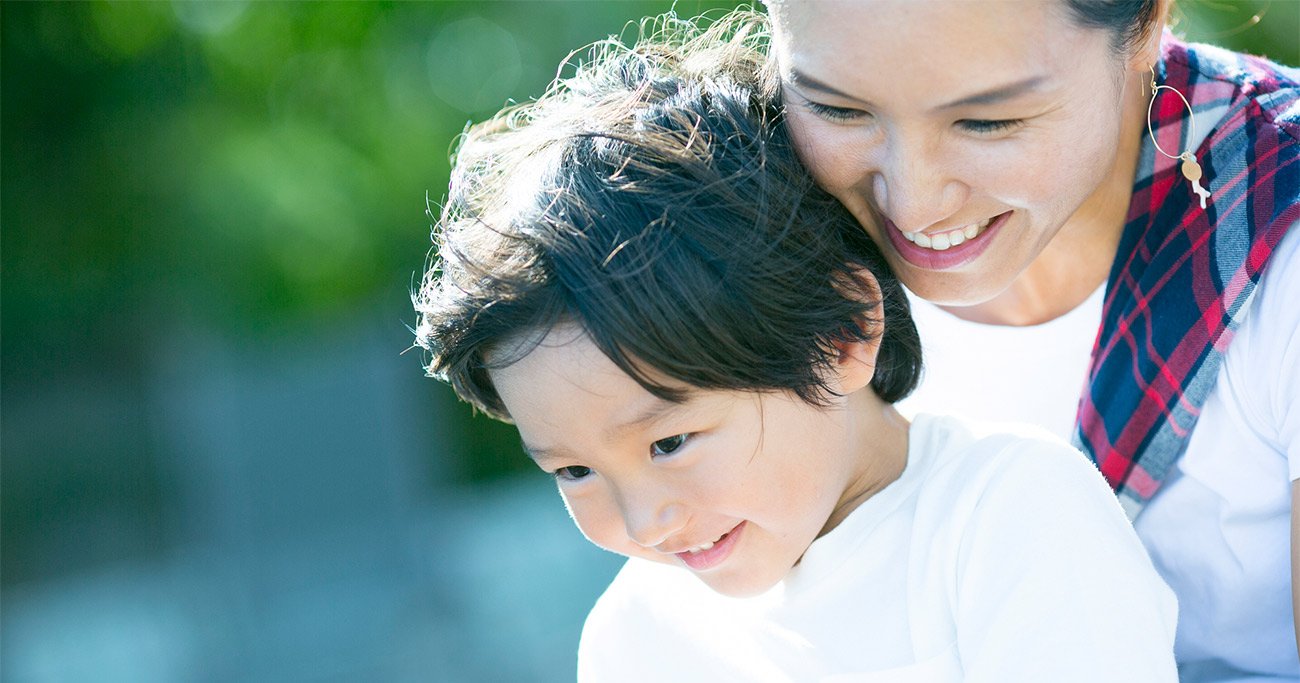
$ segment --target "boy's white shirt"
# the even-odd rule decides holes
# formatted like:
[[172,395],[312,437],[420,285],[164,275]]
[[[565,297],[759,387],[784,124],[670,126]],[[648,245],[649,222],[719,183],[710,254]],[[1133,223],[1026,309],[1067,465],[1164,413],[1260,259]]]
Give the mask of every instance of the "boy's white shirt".
[[1159,577],[1110,490],[1090,462],[1065,443],[1044,433],[1008,433],[954,418],[919,415],[909,431],[908,463],[901,478],[864,502],[835,529],[812,544],[797,568],[779,585],[755,598],[736,599],[718,595],[685,568],[630,559],[588,617],[579,652],[579,681],[922,681],[1017,682],[1176,681],[1173,645],[1177,609],[1172,594]]
[[[1180,617],[1176,650],[1184,682],[1258,680],[1252,676],[1270,676],[1272,680],[1300,680],[1300,668],[1294,638],[1290,578],[1290,482],[1300,478],[1300,304],[1300,227],[1297,223],[1279,244],[1261,281],[1247,317],[1237,331],[1182,458],[1172,467],[1164,485],[1133,522],[1157,568],[1179,597]],[[927,368],[919,390],[898,405],[901,412],[956,412],[977,418],[1025,421],[1069,438],[1101,316],[1103,289],[1099,288],[1086,302],[1064,316],[1040,326],[1002,327],[965,322],[920,299],[911,299]]]

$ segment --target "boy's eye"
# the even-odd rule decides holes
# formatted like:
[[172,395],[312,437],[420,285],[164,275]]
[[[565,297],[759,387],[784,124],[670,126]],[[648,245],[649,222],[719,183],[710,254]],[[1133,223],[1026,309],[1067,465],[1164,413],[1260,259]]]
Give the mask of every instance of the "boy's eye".
[[837,121],[846,121],[868,116],[868,113],[862,110],[826,105],[810,101],[806,101],[804,104],[811,112],[820,117],[828,120]]
[[967,119],[957,122],[960,126],[968,131],[979,134],[990,134],[1008,131],[1020,126],[1024,123],[1024,119],[992,120],[981,120]]
[[583,479],[590,475],[592,471],[589,467],[581,466],[568,466],[557,469],[553,474],[556,478],[569,481],[575,481]]
[[684,444],[687,439],[687,434],[681,434],[655,441],[652,445],[652,451],[654,455],[668,455],[678,450]]

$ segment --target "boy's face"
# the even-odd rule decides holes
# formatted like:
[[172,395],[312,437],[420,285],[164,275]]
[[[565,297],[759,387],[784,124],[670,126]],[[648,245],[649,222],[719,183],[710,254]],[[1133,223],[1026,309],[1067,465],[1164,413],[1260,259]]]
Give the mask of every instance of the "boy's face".
[[547,332],[540,345],[514,365],[491,372],[492,381],[518,427],[525,446],[541,468],[555,474],[562,497],[582,533],[596,545],[616,553],[684,567],[719,593],[738,597],[761,593],[782,580],[812,543],[866,497],[898,476],[867,451],[873,439],[862,439],[862,420],[852,408],[852,394],[828,408],[813,407],[792,394],[695,390],[684,404],[660,400],[619,369],[576,326],[564,325]]

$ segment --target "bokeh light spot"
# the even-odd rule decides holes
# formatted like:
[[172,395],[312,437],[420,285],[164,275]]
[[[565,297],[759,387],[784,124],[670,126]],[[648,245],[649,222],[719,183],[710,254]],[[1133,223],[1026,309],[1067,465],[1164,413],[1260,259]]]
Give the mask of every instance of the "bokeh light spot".
[[448,24],[437,33],[430,44],[427,61],[430,82],[435,93],[441,100],[463,112],[471,113],[500,108],[514,92],[522,74],[521,56],[516,37],[511,32],[481,17],[471,17]]

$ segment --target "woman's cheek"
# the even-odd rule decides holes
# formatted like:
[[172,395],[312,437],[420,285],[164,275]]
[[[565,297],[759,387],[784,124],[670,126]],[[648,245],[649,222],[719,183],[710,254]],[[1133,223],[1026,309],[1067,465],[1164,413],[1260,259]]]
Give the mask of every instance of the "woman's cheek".
[[800,159],[820,186],[833,194],[838,190],[854,186],[866,172],[858,160],[863,158],[863,150],[855,148],[859,143],[841,127],[834,126],[806,112],[790,110],[787,120],[793,142]]
[[1041,193],[1054,193],[1066,202],[1080,202],[1093,191],[1116,161],[1120,146],[1114,143],[1120,136],[1121,120],[1117,110],[1109,113],[1105,107],[1098,107],[1091,111],[1087,107],[1069,110],[1070,115],[1052,122],[1051,128],[1044,131],[1042,143],[1038,145],[1034,183]]
[[987,195],[1004,204],[1016,208],[1028,208],[1037,206],[1057,193],[1071,165],[1067,151],[1055,141],[1038,136],[1027,136],[1019,141],[1010,140],[978,143],[969,153],[970,162],[963,175],[969,179],[975,195]]

